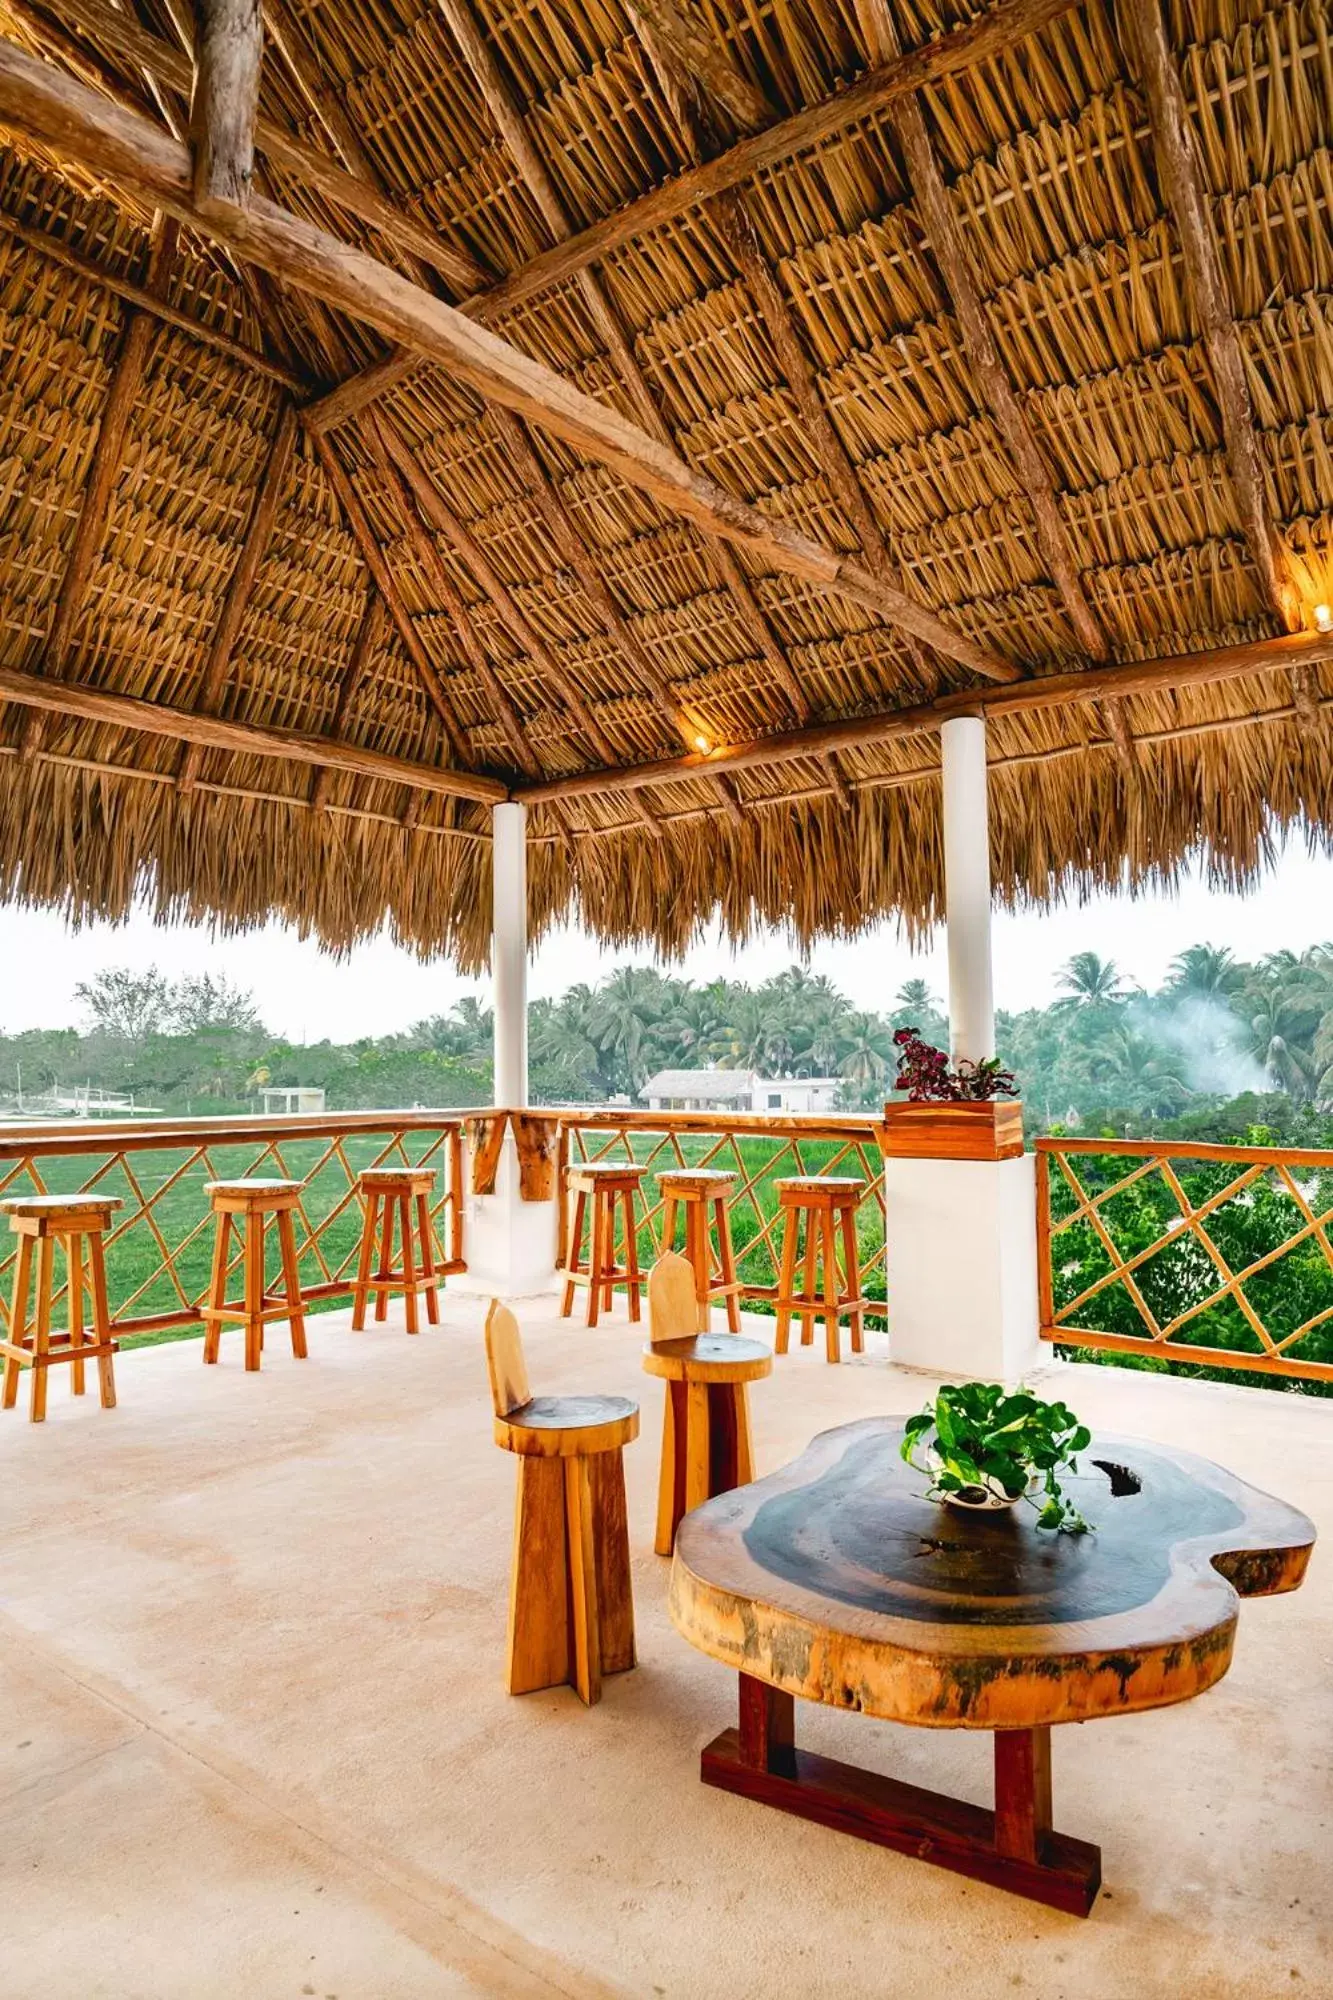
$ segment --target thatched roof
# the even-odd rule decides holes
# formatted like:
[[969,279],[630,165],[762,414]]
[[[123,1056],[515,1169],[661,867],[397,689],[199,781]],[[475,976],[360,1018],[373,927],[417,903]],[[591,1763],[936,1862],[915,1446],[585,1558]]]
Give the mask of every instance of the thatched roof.
[[[0,0],[0,31],[54,68],[0,58],[0,602],[0,868],[8,892],[86,915],[121,915],[144,888],[159,911],[249,924],[275,912],[341,945],[378,928],[476,965],[488,948],[489,797],[533,789],[532,915],[677,947],[715,909],[732,931],[788,919],[807,938],[899,911],[918,926],[940,903],[937,704],[957,694],[993,703],[994,874],[1002,898],[1171,873],[1191,851],[1240,880],[1284,823],[1330,827],[1329,642],[1290,641],[1333,590],[1333,44],[1324,0],[1098,0],[795,0],[773,7],[723,0],[268,0],[252,208],[197,215],[184,156],[190,77],[180,0]],[[268,202],[375,258],[420,288],[321,256]],[[522,358],[542,362],[603,407],[570,396]]]

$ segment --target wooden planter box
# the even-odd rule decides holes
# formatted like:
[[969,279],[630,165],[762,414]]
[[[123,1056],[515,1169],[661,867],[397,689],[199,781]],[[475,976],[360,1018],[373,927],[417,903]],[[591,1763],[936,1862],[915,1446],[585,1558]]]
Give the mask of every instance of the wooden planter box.
[[1024,1151],[1021,1101],[1010,1099],[979,1103],[917,1103],[891,1100],[885,1107],[883,1147],[885,1157],[993,1161],[1020,1156]]

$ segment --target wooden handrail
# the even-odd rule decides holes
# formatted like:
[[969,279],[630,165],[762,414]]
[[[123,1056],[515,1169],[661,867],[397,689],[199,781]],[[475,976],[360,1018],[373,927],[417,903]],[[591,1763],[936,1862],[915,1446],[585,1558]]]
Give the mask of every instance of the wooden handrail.
[[1276,1145],[1271,1147],[1174,1140],[1125,1140],[1081,1139],[1046,1136],[1033,1141],[1038,1154],[1075,1154],[1177,1159],[1261,1164],[1270,1159],[1275,1163],[1333,1169],[1333,1149],[1299,1149]]
[[0,1161],[34,1153],[49,1157],[127,1150],[155,1150],[202,1143],[239,1144],[261,1143],[274,1139],[309,1139],[356,1132],[440,1130],[480,1115],[474,1108],[402,1112],[389,1110],[301,1115],[276,1114],[242,1118],[233,1116],[162,1120],[96,1121],[90,1118],[64,1122],[38,1120],[0,1125]]

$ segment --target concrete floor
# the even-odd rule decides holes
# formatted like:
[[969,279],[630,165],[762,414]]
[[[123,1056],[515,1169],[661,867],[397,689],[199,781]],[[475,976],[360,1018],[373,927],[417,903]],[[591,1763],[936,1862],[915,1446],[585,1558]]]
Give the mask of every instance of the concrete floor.
[[[0,1996],[51,1999],[433,2000],[450,1995],[907,1996],[1250,2000],[1333,1993],[1329,1875],[1333,1562],[1318,1553],[1303,1592],[1245,1608],[1234,1669],[1217,1690],[1185,1708],[1056,1732],[1057,1824],[1102,1843],[1107,1891],[1086,1923],[701,1787],[697,1751],[733,1715],[734,1680],[675,1636],[663,1607],[666,1566],[650,1552],[662,1385],[644,1378],[622,1308],[597,1331],[528,1313],[529,1368],[538,1389],[606,1388],[641,1398],[644,1434],[627,1454],[641,1664],[586,1712],[569,1689],[510,1700],[501,1685],[514,1464],[492,1446],[477,1304],[452,1296],[443,1328],[412,1340],[396,1325],[355,1337],[340,1313],[312,1322],[310,1362],[295,1363],[271,1330],[262,1376],[245,1377],[233,1334],[215,1371],[193,1341],[122,1356],[118,1412],[71,1401],[57,1376],[45,1428],[3,1417],[0,1792],[4,1917]],[[1202,1450],[1333,1524],[1333,1404],[1107,1370],[1053,1368],[1049,1376],[1090,1421]],[[792,1457],[816,1430],[859,1414],[916,1409],[932,1384],[887,1368],[882,1339],[838,1370],[801,1351],[753,1393],[760,1470]],[[799,1726],[808,1746],[987,1800],[989,1738],[909,1730],[803,1706]]]

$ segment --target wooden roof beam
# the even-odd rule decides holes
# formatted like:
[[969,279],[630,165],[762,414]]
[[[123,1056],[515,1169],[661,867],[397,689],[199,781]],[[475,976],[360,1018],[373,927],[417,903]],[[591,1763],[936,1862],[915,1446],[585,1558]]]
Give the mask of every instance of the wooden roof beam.
[[1258,574],[1265,604],[1289,632],[1302,629],[1302,595],[1287,550],[1269,507],[1264,467],[1242,353],[1196,145],[1173,52],[1169,45],[1159,0],[1123,0],[1118,12],[1144,91],[1159,183],[1180,243],[1188,290],[1214,383],[1228,467],[1242,530]]
[[153,735],[238,755],[265,758],[317,768],[323,766],[440,795],[492,804],[510,796],[506,784],[483,775],[420,764],[325,737],[197,714],[119,694],[0,668],[0,700],[31,708],[42,713]]
[[[456,292],[467,295],[491,284],[491,275],[477,261],[424,224],[373,185],[261,115],[255,123],[255,144],[271,163],[357,218],[406,253],[416,255],[442,275]],[[58,0],[59,18],[123,60],[143,70],[188,101],[192,90],[192,63],[188,57],[103,0]]]
[[385,604],[430,702],[442,724],[453,755],[460,766],[467,767],[473,761],[466,735],[439,673],[424,646],[394,580],[350,480],[328,440],[318,435],[313,438],[316,452],[337,497],[349,529]]
[[[888,113],[906,161],[910,183],[946,297],[959,321],[968,359],[983,400],[1000,432],[1032,512],[1039,551],[1082,651],[1099,662],[1110,657],[1107,637],[1086,593],[1059,505],[1055,482],[1000,353],[918,98],[905,94]],[[901,44],[887,0],[856,0],[858,18],[872,62],[892,62],[901,58]]]
[[230,211],[202,217],[191,199],[189,157],[170,137],[13,44],[0,38],[0,121],[73,161],[152,198],[258,264],[408,346],[416,346],[485,398],[499,401],[615,471],[675,513],[742,546],[768,565],[873,610],[985,678],[1015,680],[1020,670],[854,563],[740,500],[606,406],[369,256],[257,195],[240,218]]
[[248,205],[254,168],[254,138],[263,47],[263,29],[259,0],[193,0],[197,25],[189,134],[194,148],[194,199],[203,211],[217,204],[241,209]]
[[[344,737],[357,698],[368,677],[371,662],[387,636],[388,615],[382,598],[372,580],[367,593],[365,609],[348,664],[341,678],[330,734],[337,741]],[[324,764],[317,769],[312,782],[309,802],[312,810],[323,813],[328,807],[328,797],[335,774],[331,766]]]
[[1061,674],[1033,676],[1008,685],[960,690],[918,705],[812,726],[710,753],[615,770],[583,773],[539,786],[515,788],[514,797],[538,804],[546,797],[636,790],[820,757],[832,751],[864,748],[932,732],[953,715],[976,714],[999,718],[1090,703],[1116,702],[1137,694],[1217,684],[1245,676],[1281,671],[1300,676],[1333,659],[1333,633],[1297,635],[1145,661],[1114,663]]
[[[290,471],[299,431],[295,410],[289,405],[283,409],[255,497],[239,555],[229,583],[202,676],[197,705],[204,714],[215,712],[222,698],[234,648],[273,529]],[[178,789],[188,792],[196,782],[203,753],[197,744],[188,749],[178,777]]]

